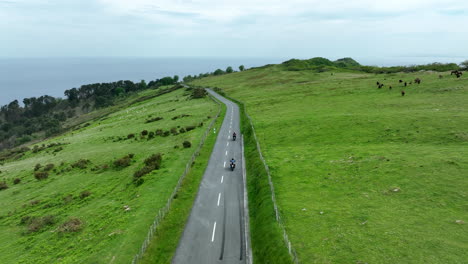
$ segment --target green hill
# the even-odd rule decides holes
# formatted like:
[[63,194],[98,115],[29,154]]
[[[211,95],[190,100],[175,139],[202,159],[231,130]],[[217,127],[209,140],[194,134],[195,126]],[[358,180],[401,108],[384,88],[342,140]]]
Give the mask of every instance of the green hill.
[[[468,77],[457,78],[448,72],[418,71],[422,69],[449,69],[452,64],[433,64],[424,66],[381,68],[362,66],[355,71],[351,68],[359,65],[354,60],[345,59],[334,62],[321,58],[309,60],[291,60],[279,65],[272,65],[220,76],[213,76],[193,81],[194,85],[219,88],[232,98],[243,101],[255,127],[266,161],[270,168],[280,211],[289,237],[301,263],[464,263],[468,257],[467,228],[468,204],[466,200],[468,161]],[[282,233],[272,227],[275,217],[270,204],[269,189],[264,174],[256,174],[262,168],[259,163],[248,173],[253,250],[256,263],[285,263],[281,257]],[[371,74],[366,72],[395,72],[388,74]],[[415,78],[421,78],[421,85],[414,84]],[[377,86],[377,82],[385,84],[380,90]],[[416,71],[411,74],[398,71]]]
[[219,111],[219,106],[209,98],[191,99],[191,93],[183,89],[160,95],[160,90],[146,90],[124,106],[108,115],[83,124],[74,130],[59,136],[13,152],[3,153],[0,165],[0,258],[2,263],[129,263],[140,248],[159,209],[165,205],[208,125]]

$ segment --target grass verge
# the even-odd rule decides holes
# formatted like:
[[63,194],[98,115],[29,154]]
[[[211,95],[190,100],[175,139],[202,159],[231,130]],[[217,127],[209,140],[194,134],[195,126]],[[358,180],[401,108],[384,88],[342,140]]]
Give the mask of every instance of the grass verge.
[[257,143],[255,139],[251,124],[245,112],[244,105],[239,101],[229,98],[238,104],[240,110],[241,122],[241,128],[244,139],[244,153],[247,175],[247,182],[249,205],[250,229],[251,243],[254,263],[291,263],[291,258],[284,243],[281,229],[277,223],[268,179],[268,175],[260,158],[260,154],[256,147]]

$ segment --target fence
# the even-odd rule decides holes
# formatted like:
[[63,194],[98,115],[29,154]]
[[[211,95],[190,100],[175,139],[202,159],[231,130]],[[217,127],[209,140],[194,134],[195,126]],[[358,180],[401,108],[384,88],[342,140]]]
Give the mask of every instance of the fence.
[[134,257],[131,264],[136,264],[140,261],[146,250],[160,222],[162,221],[169,210],[174,197],[178,191],[183,180],[190,170],[192,165],[196,158],[199,154],[201,149],[204,144],[207,137],[210,132],[216,121],[220,115],[222,108],[220,102],[219,102],[211,96],[209,96],[212,100],[220,106],[217,114],[208,127],[203,136],[197,148],[186,165],[185,169],[181,176],[180,176],[176,186],[170,196],[165,206],[159,210],[152,224],[149,229],[148,233],[138,253]]
[[280,227],[283,232],[283,239],[288,250],[292,258],[293,262],[297,264],[300,263],[297,254],[290,241],[280,215],[275,196],[274,186],[272,180],[269,168],[266,162],[262,153],[260,145],[256,135],[255,129],[253,125],[251,117],[247,113],[245,105],[243,102],[229,97],[230,96],[223,96],[237,103],[242,105],[244,114],[247,117],[251,127],[256,144],[256,147],[259,154],[261,160],[264,166],[268,176],[268,180],[270,188],[272,200],[276,217],[276,220]]

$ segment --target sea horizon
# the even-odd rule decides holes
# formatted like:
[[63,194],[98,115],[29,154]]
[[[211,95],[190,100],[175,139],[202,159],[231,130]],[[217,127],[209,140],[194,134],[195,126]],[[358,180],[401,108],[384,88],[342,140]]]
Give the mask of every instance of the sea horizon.
[[[1,57],[0,64],[0,105],[4,105],[16,99],[21,103],[24,98],[35,97],[46,95],[64,98],[63,92],[69,89],[92,83],[112,82],[122,80],[130,80],[135,82],[143,80],[148,82],[162,77],[178,75],[180,79],[188,75],[197,75],[201,73],[212,72],[219,68],[223,70],[230,66],[237,70],[239,66],[243,65],[247,68],[262,66],[268,64],[277,64],[292,58],[279,58],[247,57],[243,58],[227,57],[223,58],[215,57]],[[436,57],[426,56],[397,56],[395,57],[374,57],[370,58],[358,57],[352,57],[363,65],[382,66],[405,66],[419,64],[426,64],[435,62],[446,63],[450,62],[459,63],[463,61],[463,57],[440,56]],[[333,61],[339,58],[330,57]]]

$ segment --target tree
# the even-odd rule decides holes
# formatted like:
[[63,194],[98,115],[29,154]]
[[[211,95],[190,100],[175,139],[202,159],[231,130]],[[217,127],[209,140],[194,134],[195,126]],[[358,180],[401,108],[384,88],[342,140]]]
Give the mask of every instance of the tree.
[[464,70],[468,70],[468,60],[463,61],[461,64],[460,62],[460,67]]
[[244,65],[240,65],[239,68],[239,69],[241,72],[245,70],[245,69]]
[[233,68],[230,66],[226,68],[226,73],[233,73]]
[[179,76],[178,75],[174,75],[173,79],[175,84],[176,83],[179,81]]
[[224,74],[224,71],[220,69],[218,69],[212,74],[216,75],[220,75]]

